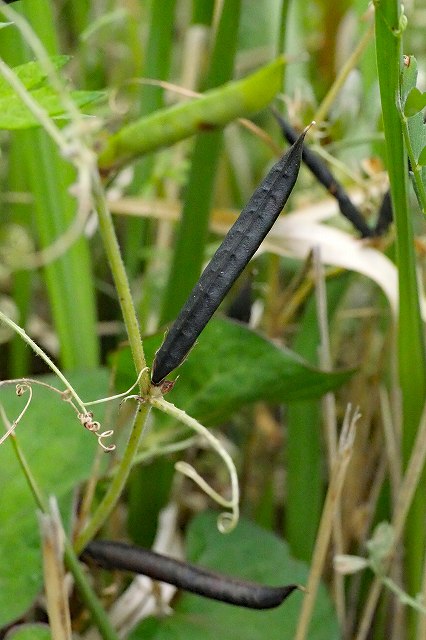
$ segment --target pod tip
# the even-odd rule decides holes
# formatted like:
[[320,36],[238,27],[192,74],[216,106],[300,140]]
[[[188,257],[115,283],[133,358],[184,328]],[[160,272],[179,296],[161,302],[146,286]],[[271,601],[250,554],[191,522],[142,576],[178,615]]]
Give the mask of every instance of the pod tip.
[[310,127],[316,126],[316,121],[314,120],[309,124],[307,125],[303,131],[303,135],[307,135],[305,134],[312,128]]

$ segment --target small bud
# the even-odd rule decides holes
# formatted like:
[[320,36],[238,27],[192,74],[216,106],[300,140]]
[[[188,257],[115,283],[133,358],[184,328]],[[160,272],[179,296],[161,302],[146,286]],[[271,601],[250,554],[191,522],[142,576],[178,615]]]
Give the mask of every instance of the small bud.
[[333,561],[334,569],[339,573],[343,575],[350,575],[358,572],[368,567],[369,565],[368,561],[364,558],[353,555],[347,555],[344,554],[340,555],[336,555]]

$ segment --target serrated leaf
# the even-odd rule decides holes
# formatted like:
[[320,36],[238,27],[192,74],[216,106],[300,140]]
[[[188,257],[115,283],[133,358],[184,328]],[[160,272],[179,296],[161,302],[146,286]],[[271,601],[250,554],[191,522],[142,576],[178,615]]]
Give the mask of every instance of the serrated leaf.
[[[57,394],[35,385],[32,403],[16,430],[18,441],[29,463],[36,480],[46,495],[56,495],[59,499],[63,518],[68,519],[73,488],[89,475],[98,446],[97,439],[80,425],[71,407],[62,402]],[[0,476],[1,498],[0,523],[0,583],[0,627],[22,615],[37,595],[43,583],[36,512],[37,507],[19,466],[10,440],[6,440],[0,447]],[[107,372],[100,370],[95,372],[70,376],[72,383],[85,394],[84,400],[91,400],[104,395],[107,388]],[[14,419],[21,410],[26,398],[17,398],[13,388],[1,388],[0,399],[10,420]],[[45,375],[44,380],[59,386],[57,378]],[[96,411],[96,419],[102,419],[103,412],[101,404]]]
[[[352,371],[325,372],[313,367],[292,351],[279,347],[246,326],[224,318],[214,318],[208,324],[187,359],[177,371],[179,378],[169,398],[172,402],[206,425],[217,425],[245,405],[260,401],[275,403],[286,403],[296,400],[318,397],[344,383],[352,375]],[[152,358],[163,336],[153,336],[144,342],[148,357]],[[119,362],[119,371],[127,374],[124,385],[131,384],[132,367],[127,357],[123,354],[124,361]]]
[[[233,533],[225,535],[218,533],[215,514],[205,513],[193,519],[189,527],[186,542],[188,560],[198,565],[244,579],[271,585],[306,584],[309,571],[308,566],[290,557],[287,544],[268,531],[242,518]],[[303,597],[301,592],[296,591],[278,608],[267,611],[253,611],[216,602],[187,593],[180,596],[173,614],[160,620],[149,619],[141,623],[130,636],[129,640],[140,640],[148,638],[152,640],[216,640],[221,637],[230,640],[293,640]],[[325,589],[320,586],[309,632],[309,640],[337,640],[340,636],[336,617]]]
[[411,117],[415,115],[424,109],[426,105],[426,92],[422,92],[415,86],[409,93],[405,102],[404,109],[404,113],[407,117]]
[[[0,99],[0,129],[12,130],[33,128],[40,125],[29,109],[26,107],[18,96],[12,95]],[[64,108],[58,95],[49,87],[42,87],[31,91],[31,95],[46,112],[51,117],[66,115]],[[101,98],[104,94],[98,91],[74,91],[69,93],[76,104],[81,107]]]
[[[12,69],[18,78],[28,91],[42,84],[47,79],[47,72],[39,61],[32,61],[27,63],[17,66]],[[4,77],[0,75],[0,98],[8,96],[10,97],[16,95],[10,84],[6,81]],[[70,56],[64,55],[57,55],[49,59],[55,68],[56,69],[60,69],[70,60]]]
[[[5,98],[0,98],[0,129],[28,129],[32,127],[40,126],[38,121],[20,99],[17,95]],[[42,87],[31,92],[31,95],[46,112],[51,117],[66,115],[66,113],[60,99],[54,91],[48,87]],[[72,91],[70,95],[76,104],[81,107],[100,99],[104,94],[100,91]]]

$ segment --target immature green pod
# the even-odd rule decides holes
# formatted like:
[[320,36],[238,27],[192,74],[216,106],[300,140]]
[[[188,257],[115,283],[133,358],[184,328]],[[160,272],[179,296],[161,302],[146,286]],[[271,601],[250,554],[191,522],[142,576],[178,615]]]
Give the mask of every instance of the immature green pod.
[[254,609],[270,609],[278,606],[299,586],[295,584],[273,587],[240,580],[162,555],[150,550],[119,542],[95,540],[90,543],[83,552],[83,559],[90,558],[102,567],[108,569],[116,569],[138,573],[205,597],[238,606]]
[[237,278],[251,259],[276,220],[289,197],[297,179],[301,163],[303,143],[307,128],[293,145],[271,169],[261,184],[256,190],[236,221],[229,231],[197,282],[155,357],[152,369],[152,384],[159,385],[167,375],[181,364],[203,329]]

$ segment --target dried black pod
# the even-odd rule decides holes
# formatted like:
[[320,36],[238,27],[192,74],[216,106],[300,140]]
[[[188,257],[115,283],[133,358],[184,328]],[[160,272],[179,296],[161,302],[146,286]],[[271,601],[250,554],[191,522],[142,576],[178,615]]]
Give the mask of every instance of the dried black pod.
[[197,282],[155,357],[152,369],[152,383],[158,386],[164,378],[181,364],[203,329],[237,278],[251,259],[276,220],[288,199],[295,184],[299,172],[303,145],[306,129],[292,146],[272,168],[256,190],[236,221],[227,234]]
[[155,580],[162,581],[195,594],[237,606],[253,609],[267,609],[279,606],[299,585],[295,584],[277,587],[264,586],[256,583],[239,580],[168,557],[149,550],[119,542],[101,541],[92,541],[83,552],[83,559],[91,558],[100,566],[107,569],[117,569],[145,575]]
[[[362,237],[370,237],[375,235],[375,230],[370,229],[361,213],[351,200],[343,187],[335,178],[322,159],[308,148],[304,145],[302,156],[303,161],[317,179],[329,192],[337,201],[341,212],[353,225],[360,233]],[[292,145],[299,135],[292,126],[275,110],[272,111],[281,128],[283,135],[287,140]]]
[[385,234],[389,228],[393,220],[393,212],[391,194],[389,188],[384,195],[379,211],[377,222],[375,228],[375,235],[379,236]]

